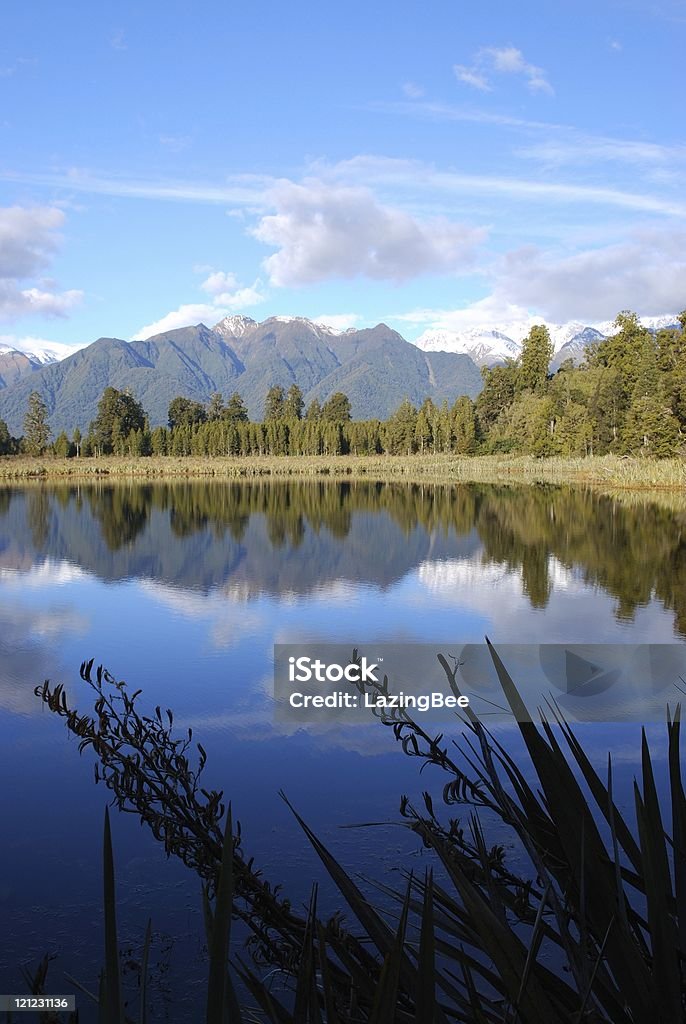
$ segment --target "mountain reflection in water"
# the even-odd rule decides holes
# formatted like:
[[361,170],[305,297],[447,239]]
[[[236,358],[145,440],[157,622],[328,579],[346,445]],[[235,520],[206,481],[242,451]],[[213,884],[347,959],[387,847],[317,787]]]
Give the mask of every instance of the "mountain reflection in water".
[[674,614],[675,634],[686,635],[686,514],[646,503],[628,503],[579,489],[548,486],[530,487],[462,486],[355,482],[290,483],[202,483],[35,486],[19,491],[0,489],[0,569],[26,571],[45,562],[72,564],[106,582],[143,578],[179,588],[204,592],[226,587],[234,598],[287,593],[304,595],[335,581],[351,581],[385,589],[420,567],[424,575],[459,584],[480,574],[484,582],[515,576],[532,608],[546,608],[553,590],[572,576],[616,599],[616,618],[626,621],[654,598]]

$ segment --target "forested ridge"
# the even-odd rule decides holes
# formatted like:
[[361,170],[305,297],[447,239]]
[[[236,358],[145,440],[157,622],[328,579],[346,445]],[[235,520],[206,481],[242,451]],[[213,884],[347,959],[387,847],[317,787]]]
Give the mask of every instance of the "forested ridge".
[[438,405],[428,398],[417,408],[406,398],[388,419],[352,420],[350,399],[342,392],[335,393],[322,405],[315,398],[306,409],[301,388],[275,385],[269,389],[261,422],[251,422],[244,401],[237,392],[227,398],[216,392],[206,406],[180,394],[169,404],[168,425],[150,428],[145,409],[130,393],[107,386],[99,402],[97,415],[84,436],[78,428],[52,440],[45,403],[37,392],[30,393],[22,438],[12,438],[5,424],[0,420],[0,454],[54,455],[68,457],[172,455],[179,456],[342,455],[448,453],[468,455],[506,453],[542,456],[577,456],[613,453],[661,458],[683,454],[686,431],[686,311],[678,316],[679,329],[664,329],[655,334],[643,327],[634,313],[623,312],[615,320],[616,333],[588,347],[584,364],[563,363],[555,373],[548,372],[554,351],[546,326],[534,326],[524,341],[520,358],[483,370],[483,388],[475,401],[466,396]]

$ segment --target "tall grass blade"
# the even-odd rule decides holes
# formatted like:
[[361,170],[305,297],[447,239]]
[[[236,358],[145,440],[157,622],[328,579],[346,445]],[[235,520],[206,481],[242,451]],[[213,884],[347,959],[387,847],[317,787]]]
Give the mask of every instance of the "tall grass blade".
[[[392,1024],[396,1019],[396,1012],[407,923],[408,919],[412,879],[410,878],[401,911],[399,923],[393,945],[384,959],[371,1013],[369,1017],[369,1024]],[[431,1023],[432,1018],[425,1018],[427,1024]]]
[[104,988],[105,996],[105,1012],[104,1021],[108,1024],[124,1024],[121,995],[119,968],[119,957],[116,918],[114,866],[109,811],[106,806],[105,813],[103,850],[104,908],[105,952]]
[[673,719],[668,726],[668,756],[672,821],[673,864],[675,886],[678,937],[682,958],[681,974],[682,978],[682,987],[686,987],[686,807],[686,801],[681,773],[680,748],[681,706],[677,705]]
[[313,936],[316,917],[317,893],[317,887],[315,883],[312,890],[305,932],[296,983],[296,988],[294,1004],[294,1020],[308,1020],[315,1024],[321,1024],[321,1015],[317,993],[315,960]]
[[416,1024],[420,1024],[424,1021],[433,1021],[435,1008],[435,946],[433,900],[433,872],[429,869],[425,874],[423,890],[423,900],[418,957],[418,971],[415,1018]]
[[211,924],[210,959],[207,995],[207,1007],[206,1018],[207,1024],[225,1024],[229,1021],[233,1024],[240,1024],[241,1016],[228,968],[233,898],[233,854],[234,842],[231,809],[230,804],[227,810],[221,861],[214,913]]
[[643,856],[647,909],[653,957],[652,969],[654,998],[658,1019],[666,1021],[677,1020],[682,1012],[680,984],[680,968],[677,951],[677,935],[670,907],[672,896],[671,880],[663,825],[652,767],[652,762],[644,730],[642,730],[642,768],[643,798],[635,784],[635,801],[640,843]]

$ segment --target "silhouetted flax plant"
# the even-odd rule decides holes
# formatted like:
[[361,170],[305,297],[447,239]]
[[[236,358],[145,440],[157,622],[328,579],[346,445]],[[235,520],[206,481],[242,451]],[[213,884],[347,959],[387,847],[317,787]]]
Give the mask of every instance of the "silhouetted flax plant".
[[[424,793],[421,807],[401,797],[400,818],[436,856],[441,876],[408,874],[402,893],[379,884],[378,889],[398,907],[393,921],[374,906],[289,803],[295,816],[356,920],[349,930],[339,913],[326,922],[318,917],[316,886],[306,914],[297,914],[242,853],[240,827],[234,827],[221,792],[200,786],[207,755],[190,733],[174,739],[172,711],[143,715],[136,709],[141,690],[129,695],[126,685],[88,661],[80,673],[96,692],[95,716],[81,715],[69,706],[63,687],[46,683],[35,692],[97,756],[96,781],[104,780],[120,810],[137,813],[171,854],[177,855],[201,877],[210,964],[206,1018],[208,1024],[253,1020],[238,1002],[234,978],[250,993],[263,1019],[282,1024],[444,1024],[450,1020],[467,1024],[674,1024],[683,1020],[686,989],[686,801],[680,767],[680,708],[667,722],[670,832],[666,830],[645,733],[641,745],[641,784],[634,783],[635,822],[627,822],[614,801],[611,757],[603,780],[554,703],[534,722],[496,651],[489,645],[503,693],[517,723],[526,752],[521,767],[471,710],[466,711],[459,740],[430,735],[402,709],[374,711],[409,755],[445,774],[442,804],[463,809],[463,818],[440,819],[431,793]],[[516,841],[518,868],[508,866],[503,845],[488,846],[480,815],[484,811],[499,819]],[[230,918],[240,917],[250,928],[253,966],[239,958],[228,962]],[[290,981],[277,992],[258,973],[265,963]],[[457,667],[439,655],[451,689],[458,697]],[[366,688],[388,693],[388,678]]]

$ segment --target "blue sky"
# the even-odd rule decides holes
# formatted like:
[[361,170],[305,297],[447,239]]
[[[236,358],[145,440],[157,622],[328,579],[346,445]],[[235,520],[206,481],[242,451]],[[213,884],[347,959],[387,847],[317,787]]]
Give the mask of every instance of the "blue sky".
[[260,320],[275,314],[303,315],[350,327],[385,321],[411,339],[430,327],[457,328],[522,322],[531,315],[551,322],[611,320],[624,307],[649,316],[676,312],[686,306],[686,150],[683,113],[686,0],[511,2],[450,2],[347,4],[176,2],[26,4],[5,0],[0,37],[0,340],[22,345],[28,338],[81,346],[103,335],[129,338],[239,312]]

